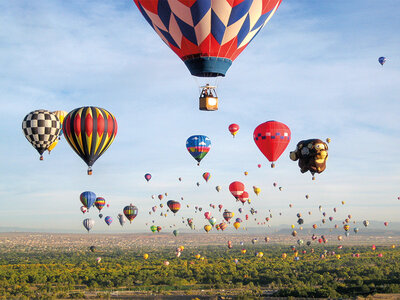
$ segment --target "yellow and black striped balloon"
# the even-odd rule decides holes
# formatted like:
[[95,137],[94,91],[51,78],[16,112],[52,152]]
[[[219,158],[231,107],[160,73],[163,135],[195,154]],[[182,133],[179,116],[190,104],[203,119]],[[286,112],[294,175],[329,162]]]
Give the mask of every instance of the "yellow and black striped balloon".
[[88,174],[91,174],[91,168],[94,163],[108,148],[112,143],[117,133],[117,122],[115,118],[111,113],[104,109],[90,106],[78,108],[70,112],[65,118],[63,124],[63,132],[67,141],[73,149],[85,162],[89,166]]

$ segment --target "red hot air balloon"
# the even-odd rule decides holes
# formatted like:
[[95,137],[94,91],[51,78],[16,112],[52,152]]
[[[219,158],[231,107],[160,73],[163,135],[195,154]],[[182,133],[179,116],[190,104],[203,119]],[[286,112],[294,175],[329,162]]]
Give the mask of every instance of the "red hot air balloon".
[[211,216],[210,212],[205,212],[204,215],[207,220],[208,220],[212,217]]
[[249,195],[245,190],[237,199],[244,205],[249,198]]
[[234,181],[229,185],[229,189],[233,196],[234,196],[237,200],[239,196],[242,195],[245,189],[245,188],[244,184],[238,181]]
[[271,163],[272,169],[275,165],[275,163],[287,147],[290,141],[291,137],[291,132],[288,126],[282,123],[275,121],[268,121],[261,124],[254,130],[253,138],[257,146],[264,155]]
[[239,129],[239,125],[235,124],[230,124],[228,130],[229,128],[229,130],[233,137],[234,138],[237,133]]
[[223,206],[224,205],[220,204],[218,206],[220,212],[222,210]]
[[162,200],[163,199],[163,195],[161,194],[158,195],[159,200]]

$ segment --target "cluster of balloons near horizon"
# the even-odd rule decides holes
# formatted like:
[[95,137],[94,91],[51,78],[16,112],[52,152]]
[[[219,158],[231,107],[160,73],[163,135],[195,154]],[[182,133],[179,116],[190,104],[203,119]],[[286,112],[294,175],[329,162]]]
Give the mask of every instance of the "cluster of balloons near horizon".
[[92,175],[92,167],[96,160],[107,150],[114,140],[117,133],[117,122],[114,116],[106,110],[101,108],[89,106],[90,107],[80,107],[68,113],[61,111],[50,112],[43,109],[33,111],[26,115],[22,123],[23,133],[27,139],[40,154],[40,160],[43,160],[43,154],[45,150],[51,151],[55,148],[62,133],[70,146],[81,158],[88,165],[88,174]]

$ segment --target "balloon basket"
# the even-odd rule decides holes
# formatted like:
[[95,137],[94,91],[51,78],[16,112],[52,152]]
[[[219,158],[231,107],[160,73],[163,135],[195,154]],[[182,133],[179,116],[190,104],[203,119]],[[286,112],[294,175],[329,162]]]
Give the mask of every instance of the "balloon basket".
[[208,97],[200,97],[199,100],[199,109],[203,111],[214,111],[218,110],[218,97],[210,97],[206,96]]
[[88,175],[92,175],[93,172],[92,169],[88,169],[87,172]]
[[216,86],[210,86],[209,84],[205,84],[207,85],[201,87],[201,91],[199,99],[199,109],[205,111],[213,111],[218,110],[218,98],[215,90]]
[[44,159],[42,155],[40,157],[40,161],[43,161]]

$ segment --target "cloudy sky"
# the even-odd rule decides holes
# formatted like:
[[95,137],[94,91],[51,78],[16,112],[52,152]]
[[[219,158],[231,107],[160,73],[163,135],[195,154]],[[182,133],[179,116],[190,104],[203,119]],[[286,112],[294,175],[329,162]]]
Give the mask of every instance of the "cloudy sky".
[[[0,204],[0,227],[83,232],[82,221],[86,216],[96,220],[94,233],[148,231],[147,223],[154,223],[169,229],[169,225],[183,226],[181,217],[194,217],[197,226],[202,227],[207,222],[192,208],[197,205],[207,212],[210,202],[236,212],[240,206],[228,191],[229,182],[242,180],[251,196],[252,204],[243,207],[246,214],[252,206],[258,210],[257,221],[252,220],[245,225],[253,227],[272,211],[271,227],[295,223],[297,211],[305,215],[306,227],[320,222],[319,204],[339,224],[349,212],[355,220],[400,221],[400,164],[399,160],[400,136],[398,117],[400,110],[400,36],[399,1],[345,0],[326,1],[314,0],[284,0],[274,17],[233,64],[225,78],[219,80],[218,93],[220,103],[218,112],[203,112],[198,110],[198,81],[192,77],[182,62],[161,40],[147,23],[131,0],[93,1],[16,0],[0,2],[0,129],[1,139]],[[41,162],[38,154],[23,136],[21,122],[26,114],[36,109],[69,110],[88,105],[103,107],[115,115],[119,126],[118,134],[110,149],[95,163],[93,176],[86,176],[86,166],[64,140]],[[268,120],[278,120],[288,125],[292,132],[292,140],[273,170],[255,145],[252,135],[256,126]],[[331,137],[327,169],[312,182],[310,174],[301,174],[296,163],[289,160],[289,153],[301,139]],[[86,189],[106,198],[110,205],[102,214],[114,216],[114,223],[109,227],[99,218],[95,209],[83,216],[80,210],[79,195]],[[185,139],[194,134],[206,134],[212,141],[211,150],[199,167],[186,150]],[[157,214],[149,215],[150,208],[161,203],[150,196],[168,192],[167,200],[184,198],[181,211],[175,216],[160,217],[165,210],[158,207]],[[116,215],[131,202],[139,208],[139,214],[132,224],[121,228],[117,223]],[[228,131],[230,123],[238,123],[241,129],[234,140]],[[254,184],[263,190],[258,197],[251,191]],[[387,56],[387,63],[382,67],[378,62],[378,56]],[[202,178],[203,171],[213,175],[207,184]],[[148,172],[154,176],[148,184],[143,176]],[[222,214],[211,209],[212,214],[220,221]],[[272,186],[273,181],[284,188],[280,191]],[[219,194],[215,189],[216,185],[223,186]],[[338,207],[338,212],[333,215],[333,207]]]

